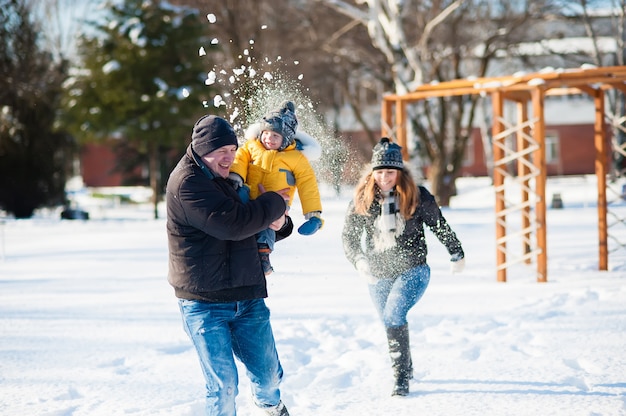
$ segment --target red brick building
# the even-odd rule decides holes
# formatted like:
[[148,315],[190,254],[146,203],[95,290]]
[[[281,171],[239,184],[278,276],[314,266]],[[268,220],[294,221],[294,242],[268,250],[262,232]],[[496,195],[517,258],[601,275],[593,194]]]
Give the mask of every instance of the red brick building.
[[122,174],[116,171],[116,157],[110,146],[103,144],[97,144],[87,144],[82,146],[80,156],[80,160],[81,172],[84,184],[89,187],[120,186],[124,183],[124,178]]
[[[594,160],[595,156],[593,124],[568,124],[566,125],[546,125],[546,163],[548,176],[595,174]],[[110,147],[103,144],[86,144],[81,151],[81,165],[83,180],[86,186],[92,187],[113,186],[120,186],[124,184],[124,175],[115,170],[115,156]],[[462,176],[489,176],[489,171],[486,154],[480,134],[476,128],[472,140],[468,146],[466,160],[462,169]],[[361,149],[365,154],[370,146],[364,134],[354,132],[343,136],[357,144],[355,147]],[[610,153],[606,158],[610,161]],[[515,165],[510,167],[515,170]]]
[[[548,125],[545,130],[546,150],[546,164],[548,176],[580,175],[595,173],[595,159],[594,132],[592,124],[568,124],[566,125]],[[462,171],[462,176],[487,176],[489,172],[482,140],[479,131],[475,130],[472,140],[467,149],[467,154]],[[607,160],[610,160],[610,152],[607,152]],[[516,169],[512,164],[511,169]]]

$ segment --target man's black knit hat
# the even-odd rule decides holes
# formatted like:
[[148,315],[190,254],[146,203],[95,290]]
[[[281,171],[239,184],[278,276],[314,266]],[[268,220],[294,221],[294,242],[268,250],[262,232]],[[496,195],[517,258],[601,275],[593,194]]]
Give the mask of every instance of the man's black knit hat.
[[233,145],[238,146],[238,142],[236,134],[230,123],[226,120],[220,117],[212,115],[205,115],[196,122],[192,131],[192,149],[201,157],[221,147],[228,145]]

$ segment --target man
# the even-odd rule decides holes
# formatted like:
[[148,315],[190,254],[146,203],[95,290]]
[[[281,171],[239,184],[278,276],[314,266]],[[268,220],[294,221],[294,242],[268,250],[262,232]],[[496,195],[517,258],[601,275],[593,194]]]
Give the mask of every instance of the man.
[[271,416],[288,416],[288,411],[280,399],[279,386],[283,373],[276,349],[267,306],[263,300],[267,295],[266,280],[259,260],[255,234],[269,227],[277,231],[277,240],[291,234],[294,225],[286,214],[286,195],[282,192],[265,192],[252,201],[243,203],[228,176],[238,146],[237,137],[231,125],[224,118],[208,115],[198,120],[193,128],[191,144],[169,177],[166,190],[167,206],[167,227],[169,250],[169,282],[174,288],[179,304],[185,330],[196,348],[206,382],[206,414],[210,416],[236,416],[235,398],[238,393],[238,376],[234,356],[245,365],[250,380],[254,403]]

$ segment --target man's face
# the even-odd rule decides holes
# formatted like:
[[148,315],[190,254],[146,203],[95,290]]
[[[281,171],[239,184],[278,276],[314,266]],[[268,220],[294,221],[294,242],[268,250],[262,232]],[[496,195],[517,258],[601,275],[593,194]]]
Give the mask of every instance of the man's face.
[[224,178],[228,177],[230,167],[234,161],[237,148],[235,145],[226,145],[215,150],[202,157],[202,159],[207,166],[216,174]]

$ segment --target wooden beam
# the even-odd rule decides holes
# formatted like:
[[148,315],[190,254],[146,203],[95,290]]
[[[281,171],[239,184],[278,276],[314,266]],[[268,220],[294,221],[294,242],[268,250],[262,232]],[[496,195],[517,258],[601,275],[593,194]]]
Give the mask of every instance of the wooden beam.
[[537,228],[536,233],[538,253],[537,256],[537,282],[547,282],[547,250],[546,191],[545,193],[547,177],[545,154],[545,130],[544,107],[544,89],[541,87],[536,87],[532,92],[533,116],[537,120],[534,124],[533,135],[538,145],[538,150],[534,152],[535,159],[533,164],[538,167],[540,171],[538,175],[535,179],[535,191],[537,198],[535,205],[535,220]]
[[[521,230],[530,230],[530,206],[526,204],[529,200],[530,179],[528,176],[530,169],[527,163],[523,163],[522,159],[518,159],[517,168],[519,177],[523,178],[521,189],[521,201],[524,206],[521,211]],[[524,126],[521,131],[518,131],[516,136],[517,142],[517,150],[520,152],[528,148],[529,143],[525,136],[530,136],[530,127],[526,124],[528,120],[528,101],[517,102],[517,112],[518,120],[517,122],[519,126]],[[530,231],[527,231],[523,234],[522,255],[530,254],[531,248],[528,242],[530,239]],[[529,264],[531,261],[531,257],[526,257],[525,263]]]
[[392,109],[394,102],[386,97],[382,102],[381,115],[382,122],[381,129],[381,137],[392,137],[393,132],[392,127],[393,123],[392,116]]
[[406,103],[403,101],[397,101],[395,109],[396,117],[395,115],[396,123],[396,138],[398,143],[402,148],[402,155],[404,161],[409,159],[408,145],[407,138],[407,122]]
[[[499,146],[493,145],[494,170],[493,177],[495,192],[496,237],[496,263],[498,267],[497,274],[497,282],[506,282],[507,278],[506,273],[506,268],[502,267],[506,262],[506,229],[505,225],[506,217],[504,212],[506,208],[505,203],[504,181],[505,177],[498,166],[498,163],[504,156],[503,146]],[[492,103],[494,118],[494,122],[492,127],[493,141],[504,141],[505,139],[502,135],[505,129],[503,122],[504,116],[504,101],[502,92],[495,91],[492,95]]]
[[606,180],[607,173],[606,146],[604,118],[605,109],[604,98],[604,91],[598,89],[594,98],[595,108],[594,138],[595,156],[595,168],[597,180],[597,196],[598,218],[599,252],[599,270],[608,271],[608,236],[607,213]]

